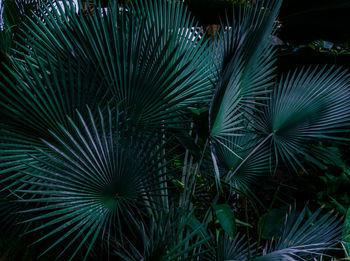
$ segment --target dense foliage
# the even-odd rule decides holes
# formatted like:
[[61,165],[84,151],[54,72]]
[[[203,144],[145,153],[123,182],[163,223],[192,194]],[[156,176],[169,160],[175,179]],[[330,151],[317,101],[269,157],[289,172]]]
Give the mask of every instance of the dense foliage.
[[[198,25],[182,1],[140,0],[121,5],[112,3],[106,8],[81,2],[76,6],[70,1],[17,1],[4,1],[4,25],[1,31],[1,69],[0,188],[0,223],[2,234],[13,239],[0,239],[0,260],[29,259],[38,254],[42,260],[56,258],[63,260],[240,260],[324,260],[328,257],[349,257],[350,247],[349,228],[350,224],[349,199],[335,194],[349,183],[350,171],[339,155],[349,141],[347,135],[350,123],[350,75],[348,70],[334,66],[313,66],[301,68],[280,75],[276,73],[276,49],[272,40],[276,33],[276,22],[281,4],[281,0],[235,1],[215,37],[203,36],[195,30]],[[305,206],[306,196],[293,197],[306,188],[323,182],[333,191],[321,190],[318,199]],[[334,207],[340,215],[330,212]],[[30,244],[29,250],[20,250]]]

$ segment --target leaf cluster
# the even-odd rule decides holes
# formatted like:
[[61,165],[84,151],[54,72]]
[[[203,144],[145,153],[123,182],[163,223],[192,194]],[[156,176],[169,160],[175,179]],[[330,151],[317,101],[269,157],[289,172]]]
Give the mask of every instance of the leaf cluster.
[[[56,251],[58,259],[94,260],[98,259],[125,260],[312,260],[321,256],[338,243],[342,235],[342,220],[320,208],[312,212],[305,206],[301,212],[296,206],[279,212],[281,228],[269,234],[266,228],[277,194],[267,208],[261,194],[262,182],[269,182],[271,176],[293,175],[301,171],[306,172],[310,162],[318,167],[332,153],[317,146],[321,140],[324,144],[349,142],[344,135],[349,129],[350,115],[350,73],[342,68],[326,67],[300,68],[279,78],[275,74],[275,51],[271,38],[275,32],[275,22],[281,4],[280,0],[243,1],[232,10],[215,39],[208,39],[195,32],[196,22],[182,2],[161,0],[138,0],[125,6],[113,3],[104,9],[95,1],[91,12],[84,12],[83,1],[76,7],[71,0],[58,4],[49,0],[38,5],[38,10],[26,16],[15,35],[13,52],[7,54],[9,62],[1,72],[0,168],[1,222],[3,228],[15,228],[23,237],[34,236],[33,244],[42,244],[42,255]],[[250,222],[261,208],[268,214],[258,222]],[[6,16],[5,22],[10,25],[17,17]],[[252,229],[258,226],[257,237],[252,236]],[[29,5],[23,3],[21,18]]]

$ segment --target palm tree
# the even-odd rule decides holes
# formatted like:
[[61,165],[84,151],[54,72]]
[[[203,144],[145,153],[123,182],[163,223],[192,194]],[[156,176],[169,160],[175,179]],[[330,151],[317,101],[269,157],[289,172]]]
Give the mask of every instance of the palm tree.
[[[0,105],[3,115],[1,123],[1,207],[8,218],[8,224],[20,223],[20,232],[37,237],[35,243],[43,242],[46,247],[41,254],[59,249],[58,259],[99,259],[105,256],[117,260],[294,260],[317,258],[339,241],[342,229],[339,219],[319,210],[311,215],[306,207],[300,212],[294,207],[287,212],[282,232],[264,248],[252,243],[250,235],[243,236],[236,217],[240,215],[237,205],[241,198],[253,205],[259,201],[255,191],[261,181],[282,167],[306,171],[305,158],[317,161],[329,155],[313,146],[319,142],[345,142],[341,134],[348,130],[350,119],[350,75],[345,69],[329,67],[300,68],[280,78],[275,75],[275,50],[270,41],[281,1],[277,0],[249,2],[236,6],[213,42],[190,32],[197,24],[181,1],[134,1],[126,8],[113,4],[106,10],[83,15],[82,2],[77,13],[72,1],[63,2],[55,8],[43,5],[39,15],[29,18],[19,35],[15,53],[8,55],[12,66],[2,72]],[[209,130],[204,132],[198,127],[204,125]]]

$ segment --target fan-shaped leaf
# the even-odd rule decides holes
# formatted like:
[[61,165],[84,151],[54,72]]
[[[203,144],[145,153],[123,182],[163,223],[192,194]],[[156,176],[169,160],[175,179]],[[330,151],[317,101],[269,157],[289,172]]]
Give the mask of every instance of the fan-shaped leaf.
[[62,11],[53,9],[50,16],[45,17],[44,22],[33,21],[23,37],[29,39],[29,47],[22,48],[30,54],[34,52],[42,59],[47,57],[54,63],[58,61],[64,61],[68,58],[88,65],[92,64],[97,74],[106,79],[106,87],[111,90],[117,100],[126,108],[133,108],[133,114],[138,116],[140,124],[163,124],[173,121],[176,115],[180,114],[187,110],[187,106],[205,102],[209,99],[211,84],[212,65],[209,61],[212,52],[201,41],[198,37],[192,40],[191,28],[195,26],[182,2],[158,0],[154,1],[137,1],[125,9],[115,4],[110,6],[107,13],[95,12],[93,17],[66,11],[70,7],[66,4]]
[[241,116],[242,111],[246,111],[247,107],[252,108],[262,99],[266,99],[267,87],[272,85],[273,74],[274,52],[270,39],[273,32],[273,24],[278,13],[281,1],[271,1],[257,1],[253,4],[247,3],[240,5],[237,10],[233,9],[233,21],[228,23],[225,30],[219,38],[217,43],[219,52],[216,57],[219,59],[219,77],[216,83],[216,89],[211,103],[210,112],[210,122],[211,136],[223,138],[226,135],[234,135],[236,130],[242,128],[239,119]]
[[295,209],[295,208],[290,211],[286,218],[282,236],[270,244],[269,247],[264,250],[263,256],[256,258],[255,261],[282,260],[291,261],[302,260],[306,258],[310,259],[321,255],[326,250],[335,244],[341,235],[342,227],[339,219],[332,217],[329,213],[321,216],[320,213],[323,209],[320,209],[313,214],[307,219],[305,219],[306,213],[306,206],[299,215]]
[[295,164],[302,166],[299,156],[307,157],[311,159],[317,159],[318,155],[322,156],[323,151],[314,149],[311,144],[321,139],[324,141],[331,140],[335,141],[344,139],[336,133],[346,132],[350,121],[350,76],[346,70],[332,68],[328,69],[322,68],[296,70],[293,74],[288,74],[286,78],[280,80],[279,84],[275,87],[267,106],[263,109],[263,113],[257,115],[255,125],[258,132],[266,135],[272,135],[272,144],[274,152],[279,157],[285,162],[290,164],[296,168]]
[[[36,241],[38,242],[56,235],[55,241],[46,252],[60,243],[65,244],[64,252],[76,241],[78,245],[72,255],[72,259],[85,243],[88,247],[85,258],[99,237],[110,237],[115,234],[121,234],[126,228],[121,224],[133,224],[147,207],[155,206],[156,200],[152,197],[157,197],[162,189],[165,180],[160,178],[159,169],[163,168],[159,150],[155,150],[154,142],[157,141],[156,137],[144,140],[139,133],[133,137],[125,136],[127,129],[124,121],[119,123],[120,115],[118,111],[108,110],[105,117],[99,109],[99,116],[95,117],[89,109],[89,118],[85,120],[79,112],[77,122],[69,119],[71,130],[60,126],[63,136],[59,137],[55,133],[51,132],[60,146],[45,142],[48,148],[47,152],[40,150],[43,155],[43,159],[36,158],[43,166],[31,165],[23,173],[23,181],[26,186],[16,190],[24,195],[20,202],[33,203],[39,204],[39,206],[29,210],[21,211],[25,213],[36,213],[36,217],[25,222],[32,222],[38,220],[47,221],[40,226],[32,228],[31,233],[42,229],[48,232]],[[28,176],[34,178],[29,180]]]

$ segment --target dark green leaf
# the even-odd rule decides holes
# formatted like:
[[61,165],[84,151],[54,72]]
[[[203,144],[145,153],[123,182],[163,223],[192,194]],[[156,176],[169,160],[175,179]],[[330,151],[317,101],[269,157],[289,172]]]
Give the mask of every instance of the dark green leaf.
[[222,204],[218,205],[212,205],[218,220],[223,229],[232,239],[235,237],[236,233],[236,228],[235,217],[233,212],[231,208],[228,204]]

